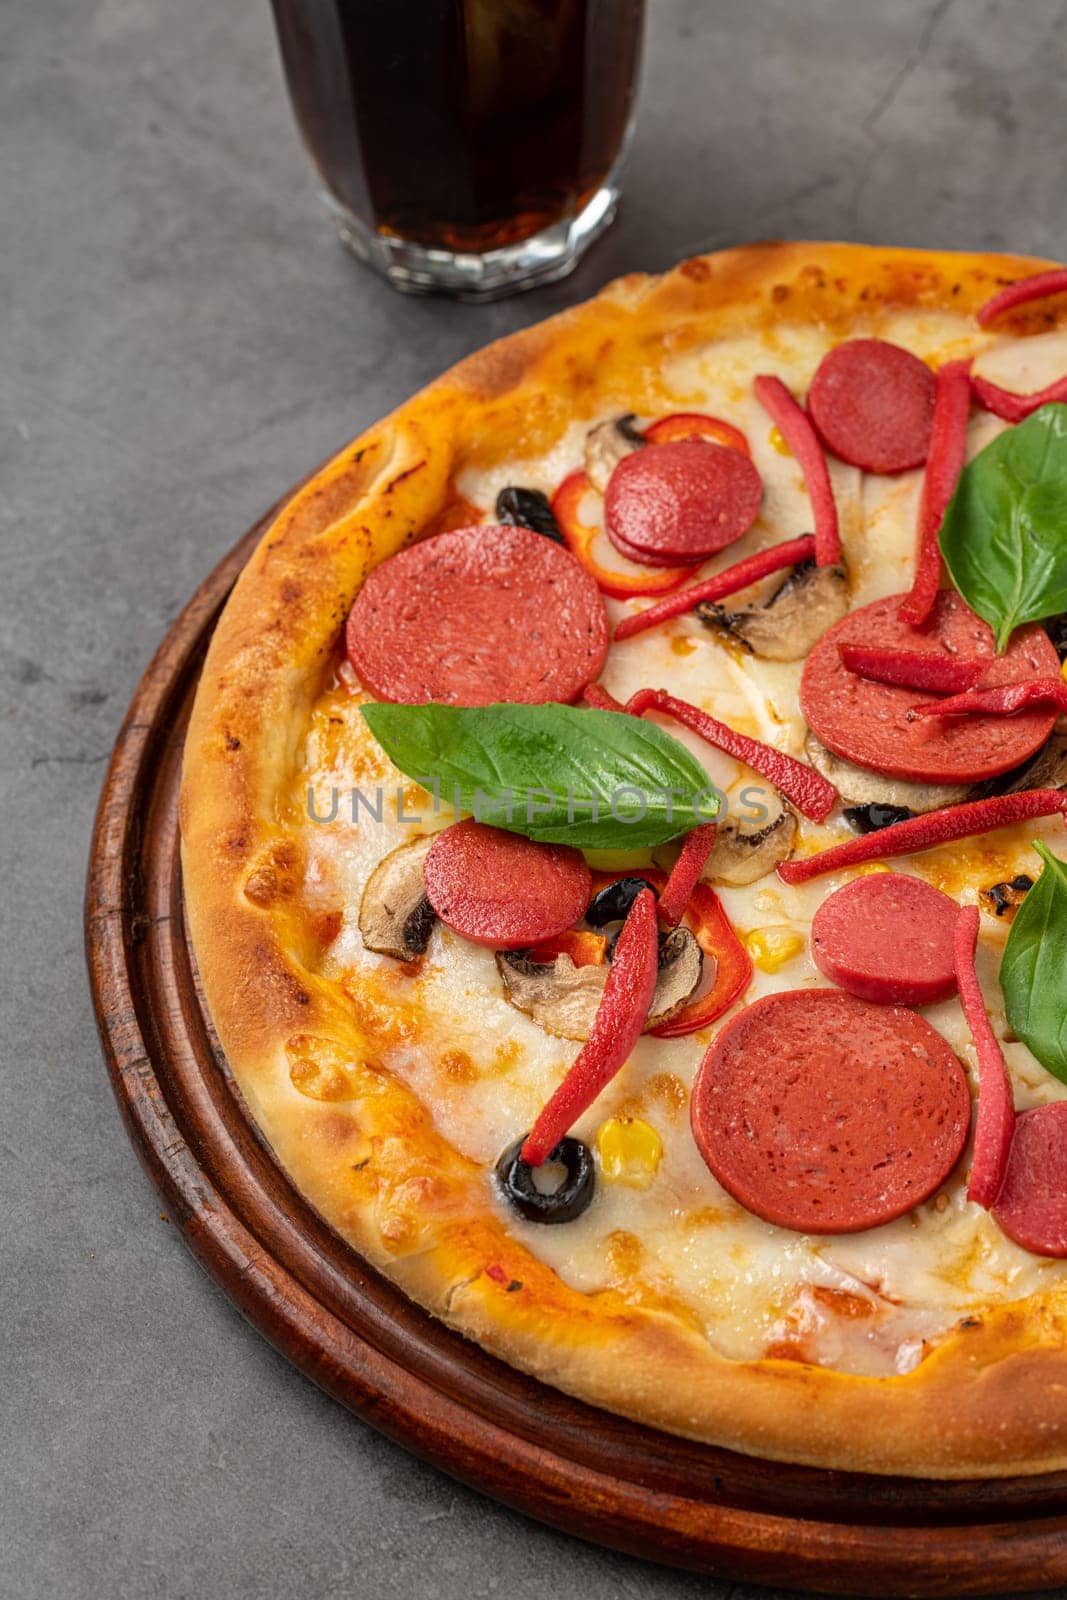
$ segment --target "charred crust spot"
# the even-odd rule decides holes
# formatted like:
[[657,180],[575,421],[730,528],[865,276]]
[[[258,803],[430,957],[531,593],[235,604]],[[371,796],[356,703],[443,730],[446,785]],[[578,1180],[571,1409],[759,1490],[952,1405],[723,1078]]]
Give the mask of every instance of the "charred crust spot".
[[712,275],[712,271],[706,260],[701,257],[696,257],[681,263],[677,270],[684,277],[695,283],[705,283],[709,281]]
[[295,604],[303,597],[303,586],[291,579],[286,579],[281,583],[280,598],[284,604]]
[[358,1172],[362,1171],[369,1165],[370,1157],[368,1156],[357,1162],[352,1164],[352,1170]]
[[523,1287],[523,1281],[516,1279],[511,1279],[507,1285],[506,1292],[510,1294],[520,1291]]
[[390,496],[397,486],[426,466],[426,460],[423,459],[400,473],[387,484],[383,493]]
[[956,1325],[958,1330],[963,1331],[968,1331],[981,1328],[983,1324],[980,1317],[968,1315],[960,1319]]
[[245,895],[253,904],[263,907],[271,905],[276,897],[278,889],[277,876],[273,868],[268,865],[261,865],[251,872],[245,882]]
[[338,909],[321,913],[311,921],[311,932],[318,943],[324,947],[328,946],[334,942],[340,933],[343,922],[343,914]]
[[241,747],[241,741],[239,738],[227,731],[225,735],[225,746],[228,751],[238,751]]
[[780,304],[789,298],[790,291],[788,285],[779,283],[773,286],[771,292],[771,298],[773,303]]
[[282,871],[291,871],[296,867],[299,857],[298,848],[293,840],[283,840],[274,846],[271,852],[271,859],[275,867]]

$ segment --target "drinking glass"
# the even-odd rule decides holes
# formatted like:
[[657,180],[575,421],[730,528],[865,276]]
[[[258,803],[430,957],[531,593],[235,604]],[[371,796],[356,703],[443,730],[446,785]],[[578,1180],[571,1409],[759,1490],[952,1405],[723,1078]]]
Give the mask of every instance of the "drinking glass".
[[399,288],[489,299],[566,275],[613,219],[619,193],[619,173],[632,123],[643,26],[644,0],[272,0],[281,53],[295,115],[346,244]]

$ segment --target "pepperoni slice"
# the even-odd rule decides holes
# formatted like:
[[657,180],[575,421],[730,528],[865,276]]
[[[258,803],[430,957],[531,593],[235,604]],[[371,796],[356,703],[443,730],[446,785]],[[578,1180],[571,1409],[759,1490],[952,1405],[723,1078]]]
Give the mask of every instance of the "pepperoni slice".
[[812,381],[806,403],[813,423],[827,447],[843,460],[870,473],[895,473],[922,465],[929,449],[936,385],[934,374],[919,358],[900,346],[878,339],[856,339],[838,345],[823,358]]
[[987,779],[1021,764],[1047,740],[1055,721],[1055,710],[1038,708],[1008,719],[992,715],[942,720],[934,716],[910,719],[908,713],[918,705],[937,704],[936,695],[924,699],[912,690],[864,679],[849,671],[841,659],[839,645],[850,644],[989,660],[983,680],[991,686],[1058,674],[1057,653],[1043,629],[1034,625],[1017,630],[1005,655],[994,659],[993,633],[954,590],[942,590],[925,630],[918,633],[898,618],[901,596],[890,596],[852,612],[826,631],[806,661],[800,688],[800,705],[814,734],[836,755],[866,769],[923,783],[963,783]]
[[557,935],[582,918],[591,896],[591,872],[582,854],[573,847],[541,843],[467,818],[444,829],[435,839],[424,862],[424,881],[429,901],[440,920],[472,943],[498,949],[519,949]]
[[970,1100],[964,1070],[945,1040],[918,1014],[901,1007],[876,1006],[837,990],[779,992],[756,1001],[725,1026],[701,1063],[692,1091],[691,1118],[697,1146],[716,1179],[743,1206],[768,1222],[807,1233],[848,1233],[881,1225],[913,1208],[941,1185],[960,1157],[970,1127]]
[[617,464],[608,483],[605,498],[605,524],[610,540],[633,559],[653,559],[688,562],[701,560],[739,539],[755,521],[762,497],[762,481],[750,458],[740,450],[693,437],[632,452]]
[[352,604],[346,628],[347,656],[362,683],[381,700],[406,704],[441,703],[475,707],[503,700],[518,703],[571,702],[598,676],[609,646],[609,623],[594,580],[569,553],[549,539],[520,526],[477,525],[440,533],[393,556],[372,571]]
[[1037,1255],[1067,1258],[1067,1101],[1058,1101],[1028,1110],[1017,1118],[1006,1175],[992,1212],[1005,1233],[1019,1245]]
[[956,991],[954,937],[960,908],[948,896],[915,876],[891,872],[857,878],[828,896],[816,912],[811,925],[812,957],[823,975],[857,997],[877,1004],[928,1005],[947,998]]

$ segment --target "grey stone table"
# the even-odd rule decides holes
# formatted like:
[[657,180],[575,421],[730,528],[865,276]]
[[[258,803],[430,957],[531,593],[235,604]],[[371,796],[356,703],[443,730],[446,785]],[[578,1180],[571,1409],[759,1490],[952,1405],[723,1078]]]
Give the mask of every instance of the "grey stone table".
[[207,0],[12,0],[0,10],[0,706],[2,1001],[2,1381],[0,1385],[0,1594],[25,1600],[403,1597],[723,1596],[725,1587],[587,1548],[492,1505],[419,1464],[342,1411],[278,1358],[202,1275],[165,1221],[118,1123],[97,1047],[82,966],[80,908],[87,839],[102,769],[124,707],[154,646],[186,597],[234,538],[308,467],[465,352],[592,291],[613,274],[743,239],[787,235],[1067,253],[1063,184],[1067,10],[1050,0],[653,0],[641,116],[620,224],[567,284],[482,309],[400,298],[346,258],[325,224],[284,97],[265,0],[243,5]]

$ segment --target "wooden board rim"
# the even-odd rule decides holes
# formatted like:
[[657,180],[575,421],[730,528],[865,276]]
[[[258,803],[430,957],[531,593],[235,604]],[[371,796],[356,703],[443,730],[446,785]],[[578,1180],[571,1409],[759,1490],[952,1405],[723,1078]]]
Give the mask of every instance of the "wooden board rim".
[[184,931],[176,850],[176,786],[184,719],[209,631],[241,567],[280,507],[273,507],[212,571],[168,631],[132,698],[104,782],[91,847],[86,899],[86,945],[96,1017],[111,1080],[128,1132],[161,1197],[197,1258],[257,1329],[307,1376],[389,1437],[466,1483],[567,1532],[632,1554],[740,1581],[863,1595],[963,1595],[1045,1588],[1067,1581],[1067,1474],[963,1484],[861,1477],[765,1462],[676,1440],[587,1407],[506,1368],[422,1312],[360,1262],[293,1191],[243,1114],[205,1016]]

